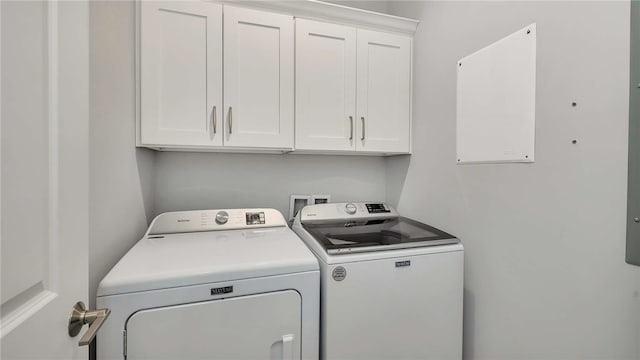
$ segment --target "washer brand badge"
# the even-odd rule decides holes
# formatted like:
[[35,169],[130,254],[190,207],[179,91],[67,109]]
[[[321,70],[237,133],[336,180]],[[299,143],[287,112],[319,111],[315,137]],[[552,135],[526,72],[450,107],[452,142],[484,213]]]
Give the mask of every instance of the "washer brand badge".
[[225,286],[227,287],[211,288],[211,295],[217,295],[231,293],[233,292],[233,286]]
[[347,274],[345,267],[339,266],[335,268],[334,268],[332,272],[332,276],[335,281],[341,281],[345,279]]
[[411,264],[410,260],[407,260],[403,261],[399,261],[395,262],[395,267],[406,267],[411,265]]

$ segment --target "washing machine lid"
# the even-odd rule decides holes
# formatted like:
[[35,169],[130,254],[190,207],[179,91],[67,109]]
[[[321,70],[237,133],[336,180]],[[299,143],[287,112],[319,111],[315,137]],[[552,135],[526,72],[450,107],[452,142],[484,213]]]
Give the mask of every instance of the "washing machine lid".
[[414,220],[399,216],[396,211],[386,204],[378,203],[347,203],[328,205],[324,204],[307,206],[301,211],[301,225],[323,248],[329,254],[344,254],[361,252],[378,251],[452,244],[459,243],[459,239],[452,235],[426,224]]
[[[277,215],[267,213],[266,220],[261,224],[255,224],[261,220],[244,215],[259,213],[261,209],[250,209],[251,211],[226,210],[229,220],[223,226],[232,230],[216,230],[158,234],[152,230],[153,222],[145,236],[129,250],[100,283],[97,295],[102,296],[211,283],[295,273],[318,270],[319,266],[315,257],[302,241],[285,225],[274,226],[269,220]],[[251,224],[241,228],[239,220],[234,225],[232,219],[246,219]],[[279,222],[286,223],[279,212],[274,210],[280,217]],[[188,217],[173,216],[177,221]],[[239,217],[237,212],[245,212]],[[184,226],[184,221],[180,221],[180,226]],[[205,218],[198,215],[197,219]],[[213,226],[207,222],[207,227]]]

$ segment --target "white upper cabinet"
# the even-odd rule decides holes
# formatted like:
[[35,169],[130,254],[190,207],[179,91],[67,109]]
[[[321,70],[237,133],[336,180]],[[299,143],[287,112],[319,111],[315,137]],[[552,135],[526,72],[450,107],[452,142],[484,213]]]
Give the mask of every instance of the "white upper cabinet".
[[271,13],[248,9],[224,6],[224,53],[225,139],[225,146],[277,148],[289,149],[293,147],[294,83],[294,33],[292,16]]
[[141,135],[140,142],[144,145],[177,146],[222,146],[221,116],[222,111],[222,6],[217,4],[194,2],[154,2],[140,1],[140,117]]
[[296,19],[296,150],[335,150],[350,151],[355,150],[356,92],[356,28],[302,19]]
[[222,5],[208,2],[155,2],[141,1],[140,48],[140,145],[162,148],[214,148],[227,147],[260,148],[286,150],[293,148],[294,84],[294,46],[293,17],[262,11],[224,6],[224,23]]
[[302,19],[296,19],[296,151],[302,151],[347,153],[353,151],[362,153],[393,154],[410,153],[411,105],[411,41],[409,37]]
[[[138,1],[138,92],[139,104],[137,145],[162,150],[188,150],[297,152],[388,155],[411,153],[411,77],[412,37],[417,21],[320,2],[283,2],[273,1],[236,3],[224,1]],[[325,19],[348,25],[340,25],[310,19]],[[388,31],[364,30],[359,27]]]
[[358,30],[357,59],[357,118],[358,136],[355,149],[369,152],[392,153],[410,153],[411,107],[411,41],[409,37],[365,30]]

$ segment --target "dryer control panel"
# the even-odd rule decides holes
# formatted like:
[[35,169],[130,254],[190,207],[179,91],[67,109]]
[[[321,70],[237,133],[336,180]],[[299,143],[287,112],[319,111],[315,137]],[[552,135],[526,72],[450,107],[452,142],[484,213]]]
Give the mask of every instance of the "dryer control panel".
[[164,213],[157,216],[152,222],[146,235],[151,235],[192,232],[226,230],[267,227],[286,227],[287,224],[283,216],[278,210],[266,208],[255,208],[253,209],[226,209],[204,210],[172,212]]

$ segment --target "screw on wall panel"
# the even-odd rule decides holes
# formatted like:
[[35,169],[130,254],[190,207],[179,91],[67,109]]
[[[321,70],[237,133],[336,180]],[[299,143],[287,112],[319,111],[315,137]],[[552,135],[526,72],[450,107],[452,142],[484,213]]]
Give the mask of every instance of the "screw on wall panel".
[[462,160],[458,159],[457,158],[457,162],[460,162]]
[[577,140],[572,140],[572,144],[576,144],[577,142]]
[[459,67],[463,66],[462,65],[462,63],[459,63]]
[[526,33],[529,34],[531,33],[531,31],[529,28]]
[[528,159],[528,155],[524,155],[526,156],[524,157]]
[[572,107],[576,107],[577,105],[577,103],[576,102],[572,102],[571,105]]
[[640,218],[636,217],[633,218],[634,222],[639,223],[640,223]]

